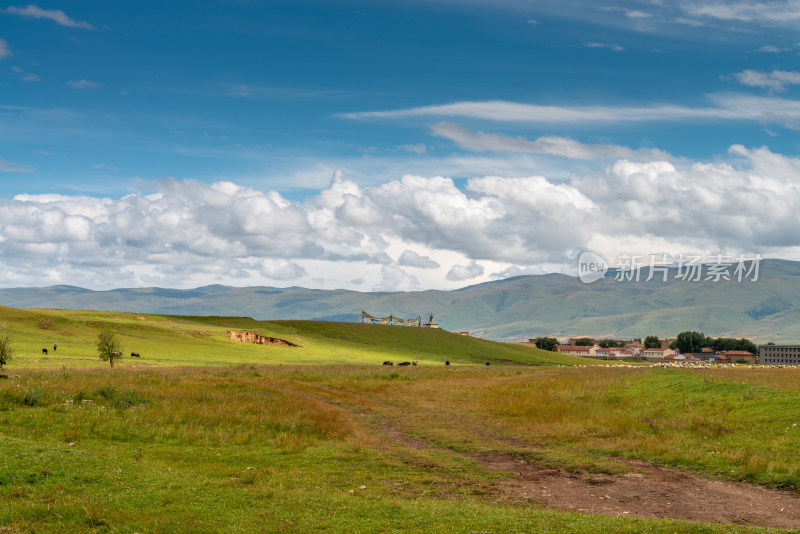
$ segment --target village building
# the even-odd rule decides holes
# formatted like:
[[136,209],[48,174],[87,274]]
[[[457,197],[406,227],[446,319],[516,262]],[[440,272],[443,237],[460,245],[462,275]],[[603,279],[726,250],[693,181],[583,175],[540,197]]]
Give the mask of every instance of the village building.
[[752,353],[748,351],[729,351],[721,353],[716,357],[721,360],[724,356],[731,363],[739,363],[743,360],[751,364],[756,362],[756,356]]
[[651,349],[646,349],[641,352],[642,356],[648,361],[659,362],[663,361],[667,358],[672,356],[677,353],[673,350],[668,348],[664,349],[660,348],[649,348]]
[[557,348],[558,352],[577,356],[588,357],[595,357],[598,347],[594,346],[586,346],[564,345],[559,345]]
[[761,345],[759,348],[759,363],[763,365],[800,365],[800,345]]
[[644,345],[643,345],[639,343],[629,343],[624,346],[624,349],[629,351],[633,353],[635,356],[639,356],[641,352],[645,349]]

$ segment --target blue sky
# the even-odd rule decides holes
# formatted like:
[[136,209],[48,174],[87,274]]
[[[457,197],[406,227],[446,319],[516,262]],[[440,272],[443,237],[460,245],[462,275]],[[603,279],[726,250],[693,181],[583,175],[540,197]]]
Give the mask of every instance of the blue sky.
[[[717,1],[429,1],[395,2],[166,2],[88,2],[8,3],[0,6],[0,263],[6,285],[74,284],[92,287],[218,283],[385,289],[449,288],[515,274],[570,270],[579,251],[589,247],[611,257],[626,252],[756,253],[798,259],[796,215],[789,208],[798,193],[800,3]],[[767,220],[753,218],[760,206],[785,203]]]

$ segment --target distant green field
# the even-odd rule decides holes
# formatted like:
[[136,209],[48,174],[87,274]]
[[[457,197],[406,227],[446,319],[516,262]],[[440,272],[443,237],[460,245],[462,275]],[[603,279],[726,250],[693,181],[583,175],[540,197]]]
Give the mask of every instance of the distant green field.
[[[0,323],[8,326],[14,338],[15,357],[11,367],[93,367],[107,365],[97,358],[95,339],[100,329],[107,327],[118,333],[126,356],[136,351],[142,358],[125,358],[117,365],[193,365],[266,364],[380,363],[386,360],[396,362],[417,360],[420,365],[442,365],[447,359],[454,365],[491,363],[496,364],[559,365],[594,364],[594,361],[517,345],[499,343],[453,334],[444,330],[367,324],[302,321],[256,321],[249,318],[223,317],[189,317],[111,312],[55,310],[24,310],[0,307]],[[230,340],[226,335],[229,330],[247,330],[296,343],[299,347],[260,345]],[[42,353],[43,347],[48,349],[47,356]]]

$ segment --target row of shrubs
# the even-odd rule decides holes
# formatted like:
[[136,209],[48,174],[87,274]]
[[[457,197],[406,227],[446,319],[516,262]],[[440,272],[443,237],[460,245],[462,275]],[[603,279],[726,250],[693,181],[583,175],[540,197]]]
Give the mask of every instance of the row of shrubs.
[[27,389],[23,391],[14,391],[10,389],[0,389],[0,410],[8,410],[15,406],[33,407],[57,404],[63,404],[70,400],[77,404],[86,401],[99,402],[110,405],[111,407],[123,409],[141,405],[146,405],[151,402],[147,397],[136,391],[127,390],[121,391],[112,386],[103,386],[93,392],[81,391],[75,394],[71,400],[65,395],[50,389],[37,387]]

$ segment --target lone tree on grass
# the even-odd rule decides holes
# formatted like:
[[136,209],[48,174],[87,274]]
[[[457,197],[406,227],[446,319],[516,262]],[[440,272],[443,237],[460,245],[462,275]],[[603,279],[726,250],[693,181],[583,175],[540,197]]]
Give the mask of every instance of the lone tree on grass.
[[1,324],[0,327],[0,370],[7,365],[13,354],[12,337],[10,332],[5,324]]
[[97,340],[97,347],[99,358],[104,361],[109,361],[111,367],[113,368],[115,360],[121,359],[123,354],[121,344],[116,334],[108,328],[104,328],[99,332]]

